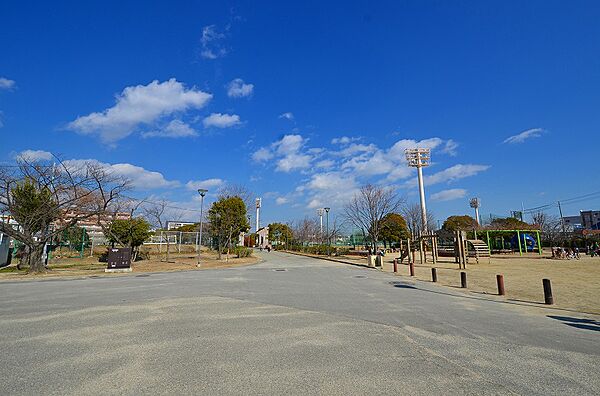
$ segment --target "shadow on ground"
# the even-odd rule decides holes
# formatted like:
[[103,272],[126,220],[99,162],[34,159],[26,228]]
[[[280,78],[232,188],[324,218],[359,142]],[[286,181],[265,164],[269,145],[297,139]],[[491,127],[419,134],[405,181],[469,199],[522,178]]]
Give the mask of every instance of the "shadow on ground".
[[600,322],[596,320],[590,319],[586,319],[564,316],[547,315],[547,317],[558,320],[569,326],[581,329],[584,329],[594,331],[600,331]]

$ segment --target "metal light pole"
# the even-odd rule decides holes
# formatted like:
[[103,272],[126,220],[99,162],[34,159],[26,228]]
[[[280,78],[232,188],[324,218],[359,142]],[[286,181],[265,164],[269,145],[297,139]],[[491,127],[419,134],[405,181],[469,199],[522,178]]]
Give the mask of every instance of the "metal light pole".
[[325,210],[326,214],[326,224],[327,242],[328,240],[327,249],[327,254],[329,257],[330,253],[330,243],[331,243],[329,235],[329,214],[330,208],[328,207],[324,208],[323,209]]
[[405,152],[409,167],[416,167],[418,172],[418,179],[420,198],[422,222],[422,231],[427,233],[427,218],[425,198],[423,178],[422,167],[430,165],[430,148],[415,148],[413,149],[406,149]]
[[320,218],[320,233],[321,239],[322,241],[323,233],[323,214],[324,210],[323,208],[319,208],[318,210],[317,208],[317,214]]
[[198,267],[200,264],[200,257],[202,241],[203,225],[203,204],[204,198],[208,190],[204,189],[198,189],[198,193],[200,194],[201,198],[201,203],[200,224],[200,229],[199,244],[198,248],[197,265]]
[[477,198],[471,198],[470,201],[470,207],[475,209],[475,218],[478,226],[480,225],[480,221],[479,212],[480,202],[479,198],[475,197]]

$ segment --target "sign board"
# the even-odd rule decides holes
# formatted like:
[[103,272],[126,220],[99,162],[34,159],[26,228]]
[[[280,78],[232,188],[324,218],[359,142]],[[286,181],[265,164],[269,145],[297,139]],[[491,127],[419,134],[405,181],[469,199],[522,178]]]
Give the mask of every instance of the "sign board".
[[128,247],[124,248],[108,248],[107,265],[107,269],[129,269],[131,266],[131,248]]

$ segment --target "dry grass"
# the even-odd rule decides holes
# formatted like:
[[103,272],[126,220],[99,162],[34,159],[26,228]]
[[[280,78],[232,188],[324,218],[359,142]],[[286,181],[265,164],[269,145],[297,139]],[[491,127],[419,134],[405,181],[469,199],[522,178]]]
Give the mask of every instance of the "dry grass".
[[[218,260],[216,253],[203,251],[200,258],[200,267],[197,266],[198,260],[197,256],[194,252],[180,253],[171,253],[167,263],[165,254],[159,255],[152,255],[150,259],[132,263],[132,272],[142,273],[147,272],[157,272],[225,268],[253,264],[260,260],[256,257],[237,258],[231,255],[227,260],[224,254],[221,260]],[[48,272],[43,274],[28,274],[24,271],[17,271],[14,265],[0,269],[0,280],[7,279],[30,279],[44,277],[101,275],[112,276],[119,276],[123,274],[105,274],[106,263],[98,262],[98,257],[71,258],[62,257],[51,261]]]
[[[600,314],[600,258],[582,255],[580,260],[555,260],[545,255],[541,257],[535,254],[528,254],[522,257],[516,255],[492,257],[489,262],[486,258],[478,264],[473,262],[469,263],[466,270],[468,287],[469,291],[486,294],[497,294],[496,275],[501,273],[504,277],[506,299],[534,303],[543,303],[544,299],[542,284],[542,278],[551,279],[555,305],[558,308],[562,308],[589,313]],[[454,287],[460,287],[460,270],[451,258],[442,257],[436,265],[439,284]],[[431,281],[431,268],[435,266],[431,263],[419,264],[418,258],[415,267],[415,277],[420,280]],[[393,272],[393,255],[385,256],[384,272]],[[406,264],[399,266],[399,275],[409,276],[409,269]]]

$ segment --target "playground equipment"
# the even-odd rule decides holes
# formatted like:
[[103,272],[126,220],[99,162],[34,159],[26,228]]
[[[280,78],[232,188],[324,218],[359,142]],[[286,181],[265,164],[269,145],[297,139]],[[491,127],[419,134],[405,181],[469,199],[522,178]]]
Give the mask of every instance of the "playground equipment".
[[540,256],[542,253],[542,249],[539,230],[486,230],[486,238],[488,247],[491,252],[505,253],[515,251],[518,249],[520,257],[525,252],[537,252]]
[[465,269],[469,257],[474,257],[477,263],[479,263],[480,258],[488,258],[488,263],[491,255],[488,245],[482,240],[475,239],[469,240],[465,231],[455,231],[454,235],[455,257],[455,262],[459,264],[459,269]]

